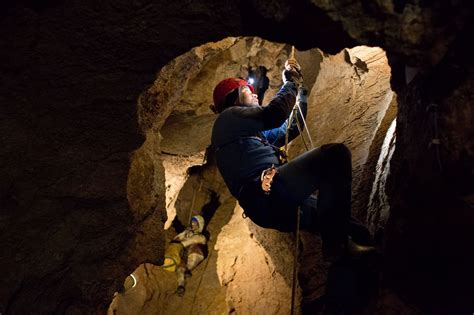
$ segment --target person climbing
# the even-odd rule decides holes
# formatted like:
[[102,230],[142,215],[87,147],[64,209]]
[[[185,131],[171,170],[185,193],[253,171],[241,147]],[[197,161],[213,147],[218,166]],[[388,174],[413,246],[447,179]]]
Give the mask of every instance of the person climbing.
[[[288,59],[282,72],[283,86],[267,106],[260,106],[252,86],[241,78],[228,78],[219,82],[214,89],[213,94],[214,105],[210,108],[218,115],[212,128],[211,145],[215,153],[218,168],[230,192],[239,202],[246,216],[262,228],[270,228],[285,232],[295,231],[297,218],[296,213],[299,206],[301,210],[301,228],[320,234],[323,241],[323,257],[328,261],[334,262],[348,255],[360,255],[373,251],[373,247],[359,245],[349,237],[350,231],[369,231],[351,217],[351,193],[352,171],[351,153],[345,145],[340,143],[327,144],[309,151],[286,163],[284,154],[280,148],[285,142],[285,136],[288,131],[288,142],[297,137],[299,133],[295,120],[287,130],[288,119],[296,100],[300,105],[301,111],[297,118],[301,125],[307,111],[307,90],[302,86],[303,80],[299,65],[295,59]],[[317,198],[313,193],[318,190]]]
[[174,244],[180,244],[182,249],[179,255],[181,259],[177,265],[176,270],[178,278],[178,287],[176,292],[179,296],[183,296],[185,292],[185,281],[186,277],[191,275],[191,271],[205,258],[205,253],[206,249],[205,246],[207,241],[206,237],[202,233],[205,225],[205,221],[203,217],[198,215],[192,217],[190,224],[185,230],[174,237],[171,243]]

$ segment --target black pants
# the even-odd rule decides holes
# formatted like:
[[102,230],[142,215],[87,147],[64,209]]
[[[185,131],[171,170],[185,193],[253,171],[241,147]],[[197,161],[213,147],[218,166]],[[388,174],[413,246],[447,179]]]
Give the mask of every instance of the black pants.
[[[324,242],[335,243],[341,243],[347,239],[349,232],[349,224],[351,212],[351,194],[352,172],[351,152],[344,144],[327,144],[303,154],[286,164],[280,167],[280,179],[283,183],[288,193],[295,202],[301,205],[302,217],[302,228],[319,231]],[[315,190],[319,191],[316,203],[311,195]]]
[[[320,233],[323,241],[329,244],[339,244],[346,241],[351,229],[359,229],[368,235],[364,226],[351,218],[351,193],[352,171],[351,154],[348,148],[342,144],[327,144],[303,154],[286,164],[279,167],[279,173],[274,179],[270,195],[265,195],[261,189],[259,179],[244,186],[239,197],[239,202],[247,214],[257,225],[286,232],[294,231],[296,224],[296,212],[299,205],[301,210],[301,228]],[[312,194],[318,190],[318,197]]]

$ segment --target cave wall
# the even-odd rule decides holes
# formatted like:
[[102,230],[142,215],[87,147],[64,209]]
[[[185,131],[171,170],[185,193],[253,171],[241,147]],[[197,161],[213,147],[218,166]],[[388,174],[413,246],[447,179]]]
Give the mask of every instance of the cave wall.
[[401,292],[410,298],[416,297],[430,313],[470,313],[474,308],[474,269],[474,255],[470,249],[474,247],[474,218],[472,198],[474,185],[473,132],[473,68],[472,56],[465,50],[465,41],[472,36],[472,28],[461,33],[449,51],[437,66],[419,74],[400,95],[396,134],[396,148],[393,154],[387,191],[391,211],[386,234],[387,276]]
[[[209,106],[212,102],[210,91],[223,78],[231,76],[247,77],[248,69],[265,66],[270,82],[263,104],[267,103],[281,87],[281,68],[291,48],[287,45],[274,43],[254,37],[239,38],[229,38],[197,47],[177,58],[159,72],[157,80],[142,96],[139,109],[142,126],[160,133],[162,155],[155,160],[173,157],[175,165],[168,164],[168,173],[177,173],[186,169],[184,162],[189,160],[189,154],[195,154],[211,143],[209,135],[215,116],[210,111]],[[302,66],[306,85],[310,91],[307,118],[309,129],[316,146],[330,142],[344,142],[353,151],[355,194],[354,203],[366,206],[370,190],[360,193],[358,188],[366,186],[370,179],[363,178],[363,170],[370,172],[376,167],[370,160],[377,157],[380,147],[374,140],[377,134],[385,134],[388,127],[381,120],[392,121],[396,114],[396,104],[390,85],[390,69],[383,49],[361,46],[343,50],[335,56],[326,54],[317,49],[296,52],[296,57]],[[218,234],[220,245],[216,245],[218,260],[217,267],[221,285],[227,288],[226,298],[229,308],[242,313],[259,306],[264,291],[269,300],[289,300],[289,290],[292,280],[291,268],[293,261],[294,240],[291,235],[261,228],[241,217],[241,211],[239,207],[234,218],[224,230]],[[174,184],[180,187],[166,187],[167,191],[181,189],[175,205],[177,220],[186,226],[191,213],[197,214],[200,208],[210,200],[206,191],[212,190],[219,196],[226,187],[212,187],[223,180],[219,177],[206,182],[198,171],[181,187],[180,182]],[[305,293],[313,299],[321,296],[325,292],[319,289],[319,296],[306,288],[311,285],[320,286],[324,283],[327,269],[317,250],[321,242],[308,235],[306,250],[317,257],[308,258],[317,261],[317,274],[306,274]],[[299,139],[289,148],[292,156],[305,150]],[[280,304],[264,303],[268,306],[273,305],[272,313],[284,312]],[[263,290],[257,290],[249,279],[257,278]],[[234,248],[245,248],[246,255],[239,254]],[[167,84],[169,77],[173,77],[179,84]],[[309,264],[303,263],[305,269],[315,270]],[[160,97],[163,95],[175,95],[173,99]],[[251,261],[242,257],[252,255]],[[387,111],[392,104],[395,110]]]
[[[329,54],[360,44],[379,45],[387,51],[394,75],[392,82],[399,93],[405,64],[434,70],[413,83],[411,91],[441,91],[434,101],[443,113],[440,127],[448,141],[442,141],[443,177],[427,166],[434,162],[424,153],[430,127],[420,134],[419,123],[424,121],[426,101],[419,102],[418,94],[407,92],[400,104],[401,120],[397,126],[397,149],[394,154],[393,187],[391,193],[393,219],[389,242],[394,258],[414,252],[414,246],[407,245],[427,216],[431,233],[423,234],[430,244],[446,244],[440,247],[432,246],[413,258],[419,262],[434,261],[439,257],[460,274],[470,270],[471,254],[466,258],[466,248],[472,248],[472,148],[472,136],[467,131],[472,124],[472,63],[462,44],[472,38],[471,24],[466,24],[472,14],[469,1],[427,1],[419,2],[402,1],[364,2],[358,3],[280,0],[276,2],[261,1],[189,2],[112,1],[102,3],[49,1],[40,4],[27,1],[2,3],[0,27],[1,124],[0,213],[1,264],[4,274],[0,282],[0,312],[11,313],[34,312],[102,312],[123,278],[142,262],[157,262],[162,255],[164,243],[158,232],[148,234],[143,231],[160,230],[166,218],[163,214],[164,194],[142,203],[137,201],[142,192],[134,183],[148,183],[153,191],[165,191],[161,174],[149,174],[137,160],[145,137],[143,126],[136,109],[137,97],[154,81],[156,72],[175,57],[198,45],[233,35],[258,35],[264,38],[294,44],[300,49],[318,47]],[[465,305],[473,291],[467,278],[442,279],[445,289],[461,282],[459,300],[452,298],[447,302]],[[425,280],[438,271],[436,264],[416,282],[422,286]],[[401,272],[397,275],[401,289],[411,274]],[[152,158],[160,154],[156,138],[151,144]],[[452,236],[444,240],[437,232],[447,227]],[[393,265],[387,268],[392,273],[400,267]],[[447,252],[441,249],[457,244]],[[460,42],[456,47],[453,43],[457,36]],[[136,177],[128,178],[132,169]],[[443,59],[448,50],[452,54]]]
[[[264,99],[264,103],[269,101],[281,87],[281,69],[290,51],[290,45],[270,42],[257,37],[244,37],[242,38],[228,38],[221,41],[200,46],[178,57],[162,69],[154,83],[140,98],[139,111],[141,126],[159,135],[162,140],[159,145],[163,153],[155,159],[165,161],[170,155],[179,162],[170,167],[176,169],[183,168],[183,162],[189,159],[189,155],[204,151],[210,143],[210,133],[216,116],[210,109],[213,87],[223,78],[235,76],[247,77],[249,70],[262,66],[266,68],[270,84]],[[227,309],[245,313],[252,309],[266,306],[271,313],[288,312],[286,303],[277,301],[288,301],[291,287],[291,270],[287,267],[292,264],[292,241],[289,235],[263,229],[242,218],[242,209],[237,207],[232,220],[220,231],[212,231],[210,236],[212,240],[218,239],[214,249],[212,241],[208,245],[213,255],[217,256],[217,264],[209,267],[218,274],[220,286],[225,289],[225,301]],[[187,224],[190,214],[199,214],[200,209],[209,201],[211,190],[222,204],[230,195],[214,164],[206,163],[205,169],[213,168],[212,175],[200,169],[189,170],[189,178],[180,190],[175,204],[176,220],[183,225]],[[308,77],[319,66],[320,53],[304,53],[308,67]],[[168,303],[152,301],[168,311],[172,311]],[[210,303],[210,298],[200,293],[199,300]],[[166,84],[171,76],[178,84]],[[267,296],[266,304],[261,304],[262,296]],[[184,308],[186,301],[175,301]],[[312,75],[314,83],[317,72]],[[144,146],[140,150],[150,151]],[[168,95],[177,96],[171,100]],[[141,190],[148,196],[149,192]]]
[[[307,126],[315,147],[328,143],[344,143],[351,150],[353,171],[353,204],[352,211],[364,222],[369,191],[366,183],[374,180],[369,175],[374,171],[374,156],[378,156],[380,145],[377,140],[377,134],[384,135],[388,128],[387,124],[381,123],[385,120],[392,121],[396,115],[396,96],[390,87],[391,72],[385,52],[379,47],[358,46],[351,48],[347,48],[335,55],[329,55],[319,52],[321,56],[317,74],[313,84],[308,86],[310,90],[308,102],[308,109]],[[305,152],[306,148],[302,138],[298,138],[291,144],[289,153],[291,157]],[[314,68],[314,63],[303,68],[304,70]],[[304,137],[307,145],[310,145],[308,137]]]

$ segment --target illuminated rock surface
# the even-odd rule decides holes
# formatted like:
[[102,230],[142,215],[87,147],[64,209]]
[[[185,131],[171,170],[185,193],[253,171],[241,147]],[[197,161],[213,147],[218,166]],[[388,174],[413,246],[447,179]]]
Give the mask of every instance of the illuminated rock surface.
[[[0,11],[0,144],[0,226],[2,278],[0,282],[0,314],[37,313],[104,313],[127,275],[146,262],[152,280],[161,275],[151,265],[160,265],[166,243],[175,232],[175,226],[164,232],[167,213],[174,206],[178,222],[186,223],[192,203],[213,215],[211,237],[216,241],[222,228],[230,221],[234,207],[211,163],[200,169],[198,165],[206,146],[213,117],[209,110],[211,89],[221,76],[245,74],[249,66],[266,66],[270,83],[267,96],[277,89],[280,70],[292,44],[298,48],[307,83],[312,86],[310,120],[314,141],[347,141],[354,151],[354,211],[361,219],[369,218],[383,253],[379,287],[364,307],[370,313],[409,313],[472,314],[474,273],[473,184],[473,79],[472,56],[466,44],[472,40],[472,11],[470,1],[361,1],[280,1],[169,2],[151,1],[78,2],[48,1],[39,4],[27,1],[5,3]],[[246,225],[253,237],[238,244],[252,244],[269,263],[257,263],[276,273],[260,275],[269,281],[264,291],[286,296],[291,283],[292,237]],[[207,268],[200,266],[188,285],[207,289],[214,299],[202,298],[200,305],[183,300],[185,310],[217,311],[245,310],[256,301],[236,301],[254,297],[235,288],[226,289],[221,284],[231,278],[217,274],[217,255],[211,254]],[[321,309],[317,304],[324,291],[326,268],[319,259],[318,240],[305,236],[303,240],[301,291],[304,304],[311,304],[315,314]],[[384,49],[390,67],[391,87],[398,97],[390,103],[387,83],[388,69],[380,70],[374,58],[385,54],[357,52],[361,44]],[[390,167],[382,149],[385,136],[396,114],[396,145],[389,148]],[[345,123],[348,127],[333,131],[323,127],[322,115],[335,125]],[[333,92],[340,96],[322,94],[339,75],[342,81]],[[271,306],[274,312],[286,312],[287,303],[279,301]],[[257,36],[268,41],[255,38],[237,42],[228,36]],[[325,98],[335,106],[333,113],[322,106]],[[194,47],[226,39],[222,42],[190,52]],[[371,105],[365,112],[356,110],[368,100]],[[197,284],[199,270],[206,270],[201,285]],[[163,285],[163,297],[174,290]],[[235,281],[245,281],[237,270]],[[202,182],[202,189],[193,197],[193,192]],[[326,71],[331,64],[339,71]],[[228,203],[226,211],[215,210]],[[245,227],[234,221],[247,236]]]

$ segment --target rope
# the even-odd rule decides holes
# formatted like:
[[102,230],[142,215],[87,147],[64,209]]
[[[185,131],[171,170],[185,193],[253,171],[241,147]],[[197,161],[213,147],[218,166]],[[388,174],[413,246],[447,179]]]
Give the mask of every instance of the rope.
[[[311,136],[307,127],[307,125],[304,116],[301,114],[301,116],[303,124],[303,130],[306,130],[307,135],[310,142],[310,149],[314,148],[314,145]],[[302,111],[300,107],[299,102],[297,102],[296,105],[298,108],[299,112],[302,113]],[[309,150],[305,143],[306,150],[309,151]],[[297,124],[299,124],[299,122],[297,119]],[[303,140],[304,142],[304,138],[302,135]],[[301,130],[301,127],[298,128]]]
[[197,293],[199,289],[202,282],[203,277],[205,272],[207,269],[208,263],[212,254],[212,251],[209,251],[209,253],[208,257],[204,258],[206,259],[206,263],[203,271],[201,274],[199,282],[194,294],[193,301],[191,306],[190,315],[192,315],[197,295]]
[[[314,147],[307,125],[300,106],[299,101],[297,101],[292,110],[288,119],[285,138],[285,153],[289,152],[288,151],[289,130],[292,123],[293,119],[296,119],[296,124],[304,145],[307,152]],[[297,209],[297,217],[295,239],[294,258],[293,262],[292,289],[291,302],[290,315],[295,314],[296,283],[297,278],[298,266],[299,239],[300,237],[300,206]],[[310,149],[307,144],[303,132],[305,128],[307,133],[310,144]],[[295,53],[295,49],[293,45],[289,59],[297,60],[294,58]],[[302,119],[303,129],[298,118],[298,112]],[[299,96],[300,91],[298,91],[298,96]],[[297,100],[300,98],[297,96]]]
[[193,194],[192,200],[189,213],[188,219],[186,224],[190,224],[188,223],[191,222],[192,215],[197,191],[201,191],[202,185],[202,179],[200,175],[199,176],[199,187],[198,189],[194,189]]
[[292,286],[292,295],[291,304],[290,315],[296,314],[295,313],[295,307],[296,285],[296,281],[298,265],[297,260],[299,249],[299,245],[300,223],[300,207],[298,207],[297,210],[297,219],[296,234],[295,238],[296,238],[295,244],[294,255],[293,269]]
[[[189,212],[188,220],[187,220],[186,224],[189,224],[191,221],[194,205],[197,191],[201,191],[203,182],[203,180],[200,172],[198,176],[199,178],[199,185],[198,189],[195,188],[193,192],[193,195]],[[203,166],[206,162],[207,158],[207,151],[205,151],[202,164]]]
[[[190,311],[190,315],[194,312],[193,311],[198,291],[202,282],[203,276],[207,268],[210,258],[212,254],[212,251],[209,251],[209,255],[205,259],[207,260],[206,261],[203,272],[201,274],[199,282],[194,294],[193,300]],[[192,203],[191,205],[190,216],[188,222],[192,221],[191,220],[191,217],[192,211],[194,204],[196,190],[195,188],[193,195]],[[207,161],[207,150],[206,150],[202,164],[203,166]],[[203,183],[202,177],[200,177],[200,182],[198,190],[201,191],[202,185],[202,181]],[[216,173],[214,174],[214,178],[215,180]],[[215,182],[215,181],[216,180],[212,181]]]

